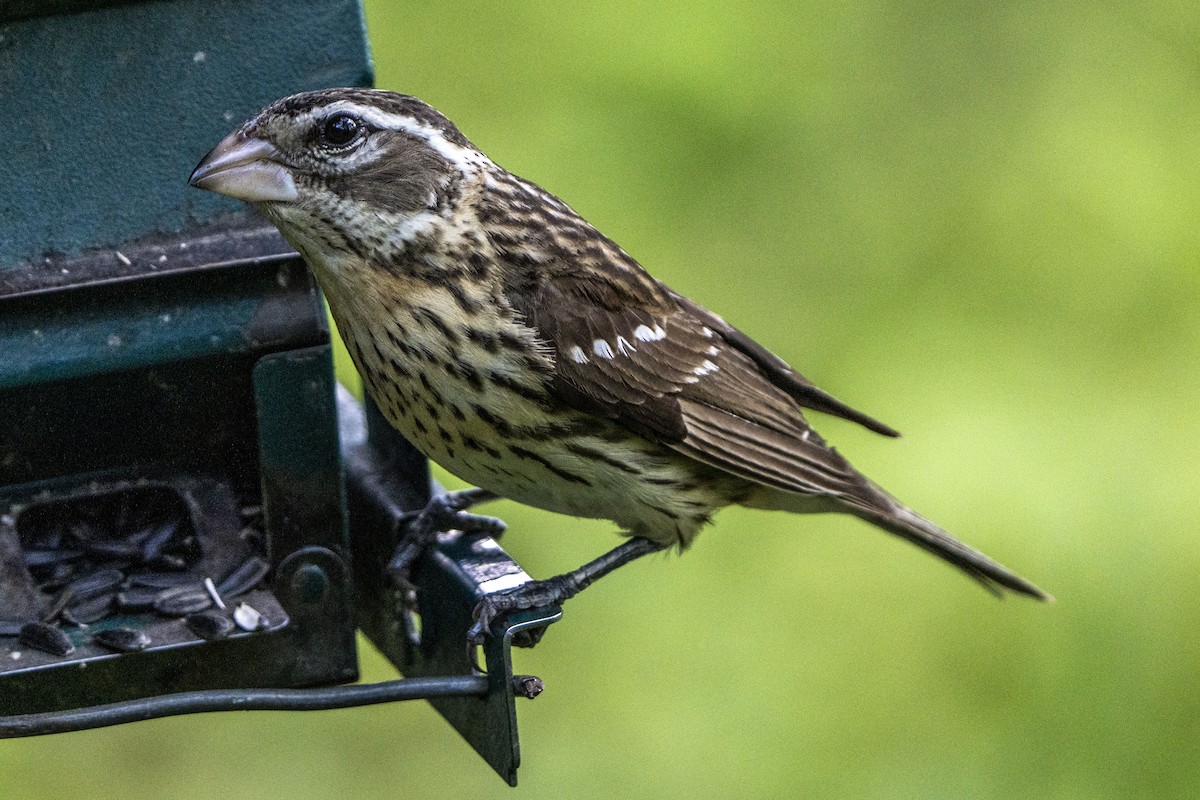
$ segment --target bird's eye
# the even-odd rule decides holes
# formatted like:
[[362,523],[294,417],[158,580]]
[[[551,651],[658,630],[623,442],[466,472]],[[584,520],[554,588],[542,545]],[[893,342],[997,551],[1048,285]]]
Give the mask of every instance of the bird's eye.
[[357,118],[349,114],[339,113],[328,118],[320,125],[320,139],[322,144],[337,148],[345,147],[358,139],[365,129],[363,123]]

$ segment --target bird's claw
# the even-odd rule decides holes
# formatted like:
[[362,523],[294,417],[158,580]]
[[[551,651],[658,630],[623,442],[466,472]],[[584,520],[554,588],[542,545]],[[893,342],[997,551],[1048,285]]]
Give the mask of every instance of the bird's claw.
[[414,646],[420,645],[417,621],[419,611],[416,585],[411,580],[411,568],[425,551],[436,542],[439,533],[452,530],[498,536],[506,529],[505,523],[497,518],[469,513],[465,510],[478,503],[493,499],[495,495],[483,489],[468,489],[435,495],[424,508],[400,515],[395,523],[404,533],[386,568],[387,579],[400,593],[404,608],[400,615],[406,639]]
[[[468,644],[472,647],[483,643],[489,633],[494,620],[518,611],[538,609],[562,603],[578,591],[568,574],[544,580],[531,581],[509,589],[485,595],[477,602],[473,614],[474,623],[468,630]],[[516,645],[532,646],[540,636],[540,629],[536,638]]]
[[495,495],[485,490],[474,488],[434,495],[423,509],[407,512],[397,517],[397,524],[408,528],[408,538],[420,537],[452,530],[457,530],[470,533],[483,533],[493,536],[500,536],[506,529],[506,525],[502,520],[490,516],[467,513],[467,509],[479,503],[494,499]]
[[[492,623],[497,619],[517,611],[540,608],[559,602],[546,593],[544,585],[550,581],[535,581],[521,586],[484,596],[477,603],[473,612],[473,623],[467,632],[467,648],[469,661],[476,671],[486,672],[479,664],[477,657],[477,647],[482,646],[491,633]],[[545,625],[521,631],[512,638],[512,645],[520,647],[532,647],[538,643],[545,631]],[[532,592],[525,589],[532,586]]]
[[469,513],[465,510],[478,503],[496,498],[494,494],[482,489],[468,489],[436,495],[431,498],[425,508],[400,515],[397,519],[397,526],[407,529],[387,566],[387,571],[396,587],[403,589],[406,585],[410,586],[407,575],[412,565],[437,538],[439,533],[453,530],[499,537],[506,529],[506,524],[498,518]]
[[425,509],[405,513],[397,518],[397,525],[410,528],[410,537],[413,530],[432,530],[433,534],[453,530],[469,533],[481,533],[497,538],[506,531],[506,523],[495,517],[470,513],[455,507],[453,502],[445,500],[446,495],[440,495],[432,499]]
[[473,615],[473,623],[467,632],[467,644],[470,649],[482,645],[490,631],[490,627],[498,612],[493,605],[481,601],[475,607]]

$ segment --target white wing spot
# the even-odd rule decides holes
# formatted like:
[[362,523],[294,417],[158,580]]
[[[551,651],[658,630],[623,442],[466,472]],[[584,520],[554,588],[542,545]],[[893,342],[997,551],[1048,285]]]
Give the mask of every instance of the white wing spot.
[[653,329],[643,324],[637,327],[634,331],[634,337],[641,341],[658,341],[666,337],[666,332],[661,326],[656,324]]
[[619,334],[616,341],[617,343],[617,351],[622,354],[626,354],[636,352],[636,350],[629,341]]
[[604,339],[598,339],[593,342],[593,352],[599,357],[607,359],[611,359],[614,357],[614,353],[610,345]]
[[706,350],[707,355],[714,356],[719,354],[719,349],[716,345],[708,346],[707,351]]
[[582,364],[584,363],[588,363],[589,360],[581,347],[576,345],[571,347],[568,352],[568,354],[572,361]]
[[705,326],[701,329],[703,334],[706,338],[711,338],[714,336],[714,332],[709,327]]
[[810,433],[807,429],[802,432],[801,437],[800,437],[802,441],[808,441]]
[[718,367],[711,361],[706,359],[701,365],[693,370],[694,374],[698,376],[704,376],[712,373],[718,370]]

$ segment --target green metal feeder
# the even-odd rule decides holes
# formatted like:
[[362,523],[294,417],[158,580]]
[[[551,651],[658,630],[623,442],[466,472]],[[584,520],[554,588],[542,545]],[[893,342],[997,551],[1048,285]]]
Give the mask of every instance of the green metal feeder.
[[[372,72],[359,0],[277,0],[132,2],[12,0],[0,7],[0,97],[8,123],[0,155],[0,538],[0,737],[54,733],[180,713],[240,708],[326,708],[424,696],[512,784],[519,761],[514,696],[536,694],[537,680],[512,674],[509,648],[515,635],[534,641],[558,609],[516,615],[496,627],[485,648],[486,674],[475,670],[465,649],[466,631],[482,585],[499,575],[528,576],[490,539],[450,534],[415,569],[421,633],[414,637],[402,596],[382,575],[402,531],[401,514],[425,505],[432,489],[426,462],[375,412],[336,388],[323,304],[305,266],[272,227],[233,201],[188,189],[186,177],[197,159],[232,126],[276,98],[311,88],[371,84]],[[265,570],[229,600],[252,608],[255,622],[207,633],[185,614],[165,613],[165,597],[207,605],[199,617],[230,617],[215,605],[247,564]],[[361,628],[407,678],[372,686],[344,685],[358,678],[354,635]],[[36,640],[48,625],[66,635],[59,653]],[[120,650],[99,633],[114,628],[143,646]]]

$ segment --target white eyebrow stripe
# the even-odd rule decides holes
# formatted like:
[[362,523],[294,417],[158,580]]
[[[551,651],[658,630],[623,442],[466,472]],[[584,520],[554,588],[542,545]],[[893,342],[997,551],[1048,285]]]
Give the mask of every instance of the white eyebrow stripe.
[[596,355],[602,358],[611,359],[614,357],[614,353],[608,342],[602,339],[598,339],[593,342],[593,350]]
[[462,171],[466,172],[473,171],[480,166],[491,164],[490,160],[480,152],[471,148],[466,148],[448,141],[443,134],[434,127],[420,123],[406,115],[393,114],[351,101],[342,100],[322,107],[319,112],[323,117],[332,111],[346,111],[358,116],[371,126],[384,129],[403,131],[422,138],[433,149]]

